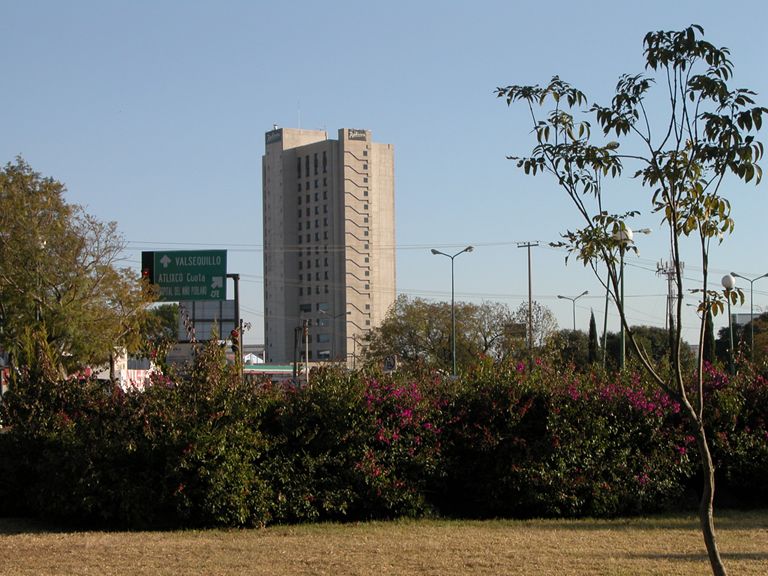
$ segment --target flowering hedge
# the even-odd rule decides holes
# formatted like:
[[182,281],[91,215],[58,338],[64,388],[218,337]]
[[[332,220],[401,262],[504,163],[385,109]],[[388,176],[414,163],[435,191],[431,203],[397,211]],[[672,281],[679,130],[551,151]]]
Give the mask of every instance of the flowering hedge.
[[[469,517],[608,516],[643,513],[689,505],[695,500],[697,449],[676,402],[634,374],[581,373],[548,363],[500,364],[482,358],[458,380],[432,374],[375,375],[327,369],[313,372],[310,387],[244,383],[213,347],[200,353],[195,368],[185,375],[157,375],[146,391],[113,389],[93,381],[59,380],[29,371],[4,399],[0,444],[0,514],[26,514],[133,527],[205,525],[242,526],[322,520],[350,520],[441,514]],[[721,494],[734,504],[768,504],[764,488],[768,481],[768,382],[762,373],[744,365],[733,378],[707,365],[708,413]]]

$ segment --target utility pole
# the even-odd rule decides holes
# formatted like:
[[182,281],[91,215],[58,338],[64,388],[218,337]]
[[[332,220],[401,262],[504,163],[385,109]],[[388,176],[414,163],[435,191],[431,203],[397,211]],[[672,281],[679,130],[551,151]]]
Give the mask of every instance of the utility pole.
[[[674,318],[675,303],[679,297],[677,293],[677,286],[675,281],[676,273],[673,263],[669,261],[658,261],[656,272],[658,276],[666,276],[668,285],[667,304],[667,310],[665,322],[665,329],[670,329],[674,327],[669,325],[670,319]],[[685,264],[681,261],[680,265],[682,274]]]
[[233,279],[234,285],[234,312],[235,316],[234,320],[235,330],[238,336],[234,352],[235,354],[235,365],[238,369],[242,381],[243,377],[243,329],[240,311],[240,306],[239,285],[240,275],[237,273],[233,273],[225,275],[229,278]]
[[532,356],[533,338],[532,306],[532,290],[531,257],[531,248],[539,246],[539,242],[521,242],[517,244],[518,248],[527,248],[528,266],[528,340],[529,356]]

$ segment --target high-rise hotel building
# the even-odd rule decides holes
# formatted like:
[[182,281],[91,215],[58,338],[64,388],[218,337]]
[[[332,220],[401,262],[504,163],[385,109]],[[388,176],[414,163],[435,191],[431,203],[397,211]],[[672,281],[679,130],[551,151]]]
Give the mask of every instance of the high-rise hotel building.
[[[265,352],[267,362],[280,363],[304,358],[304,349],[308,340],[308,360],[313,361],[334,360],[352,362],[361,349],[362,337],[381,322],[395,299],[394,152],[392,145],[373,142],[370,130],[340,129],[337,140],[329,140],[326,131],[280,128],[267,132],[262,167],[263,191]],[[308,327],[308,333],[302,334],[303,325]]]

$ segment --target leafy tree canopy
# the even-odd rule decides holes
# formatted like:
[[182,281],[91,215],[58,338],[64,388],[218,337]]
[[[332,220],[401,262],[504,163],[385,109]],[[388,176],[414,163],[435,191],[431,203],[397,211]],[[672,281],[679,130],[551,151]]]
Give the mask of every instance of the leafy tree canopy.
[[[396,300],[383,323],[371,332],[365,351],[365,358],[368,363],[383,363],[387,357],[396,356],[401,366],[422,366],[446,370],[451,370],[451,305],[445,302],[433,302],[401,295]],[[499,359],[515,355],[523,355],[526,348],[526,329],[528,318],[528,304],[524,303],[513,312],[506,304],[495,302],[486,302],[479,304],[455,302],[456,331],[456,354],[459,367],[469,365],[479,354]],[[533,312],[534,342],[544,343],[557,326],[552,311],[534,301]]]
[[22,351],[28,347],[34,333],[43,333],[57,364],[64,370],[72,370],[84,365],[104,365],[112,356],[116,347],[137,348],[140,341],[139,330],[150,295],[142,287],[137,274],[130,269],[117,267],[125,244],[114,222],[101,222],[78,206],[66,202],[64,184],[38,174],[20,157],[0,170],[0,344],[19,361],[24,362]]

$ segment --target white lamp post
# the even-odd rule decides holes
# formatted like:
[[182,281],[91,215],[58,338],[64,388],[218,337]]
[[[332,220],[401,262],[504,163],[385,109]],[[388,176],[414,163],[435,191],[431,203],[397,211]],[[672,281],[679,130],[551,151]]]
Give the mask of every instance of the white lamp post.
[[576,300],[588,294],[588,289],[583,292],[575,297],[570,297],[561,295],[557,295],[557,298],[562,299],[570,300],[572,303],[573,328],[573,332],[576,330],[575,307]]
[[734,276],[730,274],[728,274],[722,277],[721,283],[724,288],[727,302],[728,314],[729,338],[729,370],[732,374],[734,371],[734,361],[733,348],[734,344],[733,339],[733,333],[731,311],[731,303],[730,292],[735,288],[736,282]]
[[451,339],[452,343],[452,375],[456,377],[456,343],[455,320],[454,284],[454,259],[461,254],[467,252],[471,252],[475,249],[471,245],[452,255],[450,255],[435,249],[431,249],[431,253],[434,255],[442,255],[450,258],[451,262],[451,327],[452,335]]
[[[631,228],[622,223],[622,227],[613,234],[613,238],[619,243],[620,259],[620,301],[621,311],[626,319],[626,315],[624,305],[624,256],[627,246],[633,244],[633,240],[634,234]],[[625,334],[624,321],[622,321],[620,328],[620,368],[623,369],[625,365]],[[645,228],[637,231],[638,233],[647,234],[651,233],[651,229]]]
[[751,359],[754,360],[754,307],[753,288],[754,282],[762,278],[768,277],[768,273],[762,275],[758,277],[751,279],[731,271],[731,276],[741,278],[749,282],[750,284],[750,321],[751,343]]
[[[627,245],[633,244],[633,231],[627,225],[614,233],[614,239],[619,242],[620,260],[620,301],[621,311],[625,316],[624,307],[624,255]],[[625,365],[625,333],[624,322],[620,321],[620,368],[623,369]]]

